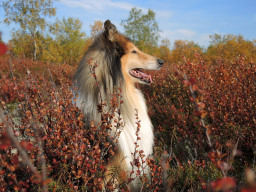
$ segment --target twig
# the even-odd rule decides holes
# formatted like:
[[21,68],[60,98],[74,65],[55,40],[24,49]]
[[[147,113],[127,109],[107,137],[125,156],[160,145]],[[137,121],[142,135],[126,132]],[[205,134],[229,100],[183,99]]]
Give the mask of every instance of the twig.
[[5,124],[7,133],[15,148],[16,147],[17,149],[20,153],[22,157],[23,161],[29,168],[32,172],[32,173],[39,179],[37,180],[41,182],[41,178],[39,173],[36,167],[34,167],[34,166],[29,159],[25,151],[20,144],[16,138],[13,133],[13,131],[10,124],[6,119],[5,117],[2,109],[0,109],[0,118],[4,124]]
[[14,75],[12,71],[12,67],[11,64],[12,66],[11,60],[11,56],[9,56],[9,64],[11,76],[13,81],[14,79]]
[[169,192],[170,190],[170,182],[168,180],[168,174],[167,170],[169,169],[169,165],[168,158],[169,160],[169,155],[166,151],[166,153],[162,153],[161,158],[161,166],[163,170],[163,179],[164,191]]
[[[206,126],[206,122],[205,124],[204,118],[200,117],[200,121],[203,128],[205,128],[206,131],[205,132],[208,142],[208,144],[211,148],[212,150],[213,148],[213,146],[211,141],[210,136],[208,132],[208,128]],[[196,102],[196,98],[195,93],[193,89],[192,85],[189,85],[189,89],[192,97],[194,101],[195,107],[196,110],[199,111],[198,108],[198,106]],[[182,76],[184,80],[189,82],[189,81],[186,74],[177,69],[173,67],[171,68],[176,71],[178,74]]]
[[[12,142],[13,146],[16,147],[20,154],[23,160],[23,163],[26,164],[33,174],[36,176],[37,180],[40,184],[43,192],[47,192],[48,190],[46,184],[45,186],[44,177],[44,172],[47,169],[42,166],[43,175],[43,178],[42,176],[39,172],[37,168],[33,165],[28,156],[26,152],[22,147],[16,137],[14,136],[12,128],[9,121],[7,121],[4,115],[4,113],[2,109],[0,109],[0,118],[2,122],[6,127],[6,129],[8,136]],[[45,161],[41,161],[43,166],[43,162],[45,167]],[[45,170],[43,170],[44,168]]]
[[52,81],[50,81],[52,85],[52,87],[54,91],[56,102],[57,104],[58,102],[58,97],[57,93],[56,89],[57,91],[56,84],[54,82],[52,74],[49,68],[48,67],[48,71],[50,75],[50,80]]
[[40,159],[42,166],[42,186],[41,184],[42,190],[43,192],[47,192],[48,190],[46,183],[45,183],[47,175],[46,166],[45,158],[44,153],[42,142],[42,138],[39,136],[38,129],[38,125],[36,125],[35,124],[34,129],[37,135],[38,140],[39,154]]

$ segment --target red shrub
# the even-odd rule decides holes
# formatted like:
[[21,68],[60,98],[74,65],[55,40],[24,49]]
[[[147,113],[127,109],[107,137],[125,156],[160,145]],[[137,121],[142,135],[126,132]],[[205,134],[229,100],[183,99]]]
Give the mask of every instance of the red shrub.
[[[225,190],[226,183],[230,184],[229,190],[233,190],[243,182],[243,170],[246,164],[253,167],[253,161],[255,144],[256,104],[255,86],[256,82],[256,63],[246,63],[243,57],[237,58],[232,62],[219,59],[213,64],[209,63],[200,55],[196,55],[196,59],[192,62],[185,59],[183,63],[166,66],[160,71],[152,72],[154,83],[149,86],[141,86],[147,98],[150,115],[155,128],[155,153],[153,158],[147,160],[148,165],[151,170],[151,178],[141,176],[144,191],[171,191],[188,190],[192,189],[201,190],[209,186],[209,191]],[[20,60],[11,55],[10,63],[8,57],[0,58],[0,75],[2,80],[0,84],[0,106],[6,113],[0,118],[8,120],[0,123],[0,138],[0,188],[5,191],[28,189],[37,190],[40,186],[43,190],[46,186],[53,191],[70,189],[77,190],[99,191],[104,188],[110,191],[116,189],[123,191],[127,190],[126,184],[134,178],[122,179],[122,172],[118,173],[123,181],[118,186],[111,182],[106,182],[105,174],[107,163],[115,153],[115,138],[109,139],[109,121],[105,121],[98,125],[93,124],[89,125],[85,124],[83,115],[74,105],[72,99],[72,75],[75,69],[66,65],[53,65],[27,60]],[[143,158],[143,151],[135,151],[137,158]],[[111,119],[113,114],[102,114],[104,119]],[[135,160],[134,166],[141,166],[140,161]],[[113,97],[113,107],[118,106]],[[252,189],[254,184],[242,190]],[[240,159],[234,157],[242,152]],[[217,179],[221,174],[226,177]],[[117,173],[114,177],[119,177]],[[146,163],[145,159],[141,162]]]

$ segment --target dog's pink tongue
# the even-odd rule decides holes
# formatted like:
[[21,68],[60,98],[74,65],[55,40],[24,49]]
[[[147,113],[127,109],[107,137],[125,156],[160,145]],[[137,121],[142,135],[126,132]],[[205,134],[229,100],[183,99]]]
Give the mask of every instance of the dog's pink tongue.
[[141,76],[143,81],[144,80],[149,81],[151,83],[152,83],[152,79],[151,75],[148,75],[141,71],[137,71]]

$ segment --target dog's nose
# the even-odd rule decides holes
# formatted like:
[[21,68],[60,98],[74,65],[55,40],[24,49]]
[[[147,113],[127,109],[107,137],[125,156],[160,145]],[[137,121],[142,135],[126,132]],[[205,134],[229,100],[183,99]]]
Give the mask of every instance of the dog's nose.
[[163,60],[159,59],[157,59],[158,64],[161,66],[163,66],[164,62]]

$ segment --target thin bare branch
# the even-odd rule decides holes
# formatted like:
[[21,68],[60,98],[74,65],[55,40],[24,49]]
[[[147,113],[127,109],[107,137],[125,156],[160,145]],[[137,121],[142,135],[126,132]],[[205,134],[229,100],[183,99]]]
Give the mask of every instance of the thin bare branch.
[[17,148],[17,149],[20,153],[23,160],[23,163],[27,165],[32,172],[38,179],[41,183],[41,177],[36,167],[31,163],[30,159],[29,159],[27,154],[20,144],[17,139],[14,135],[13,131],[11,127],[10,122],[7,121],[4,115],[4,113],[2,109],[0,109],[0,118],[3,123],[6,127],[6,130],[9,137],[12,142],[13,146]]

